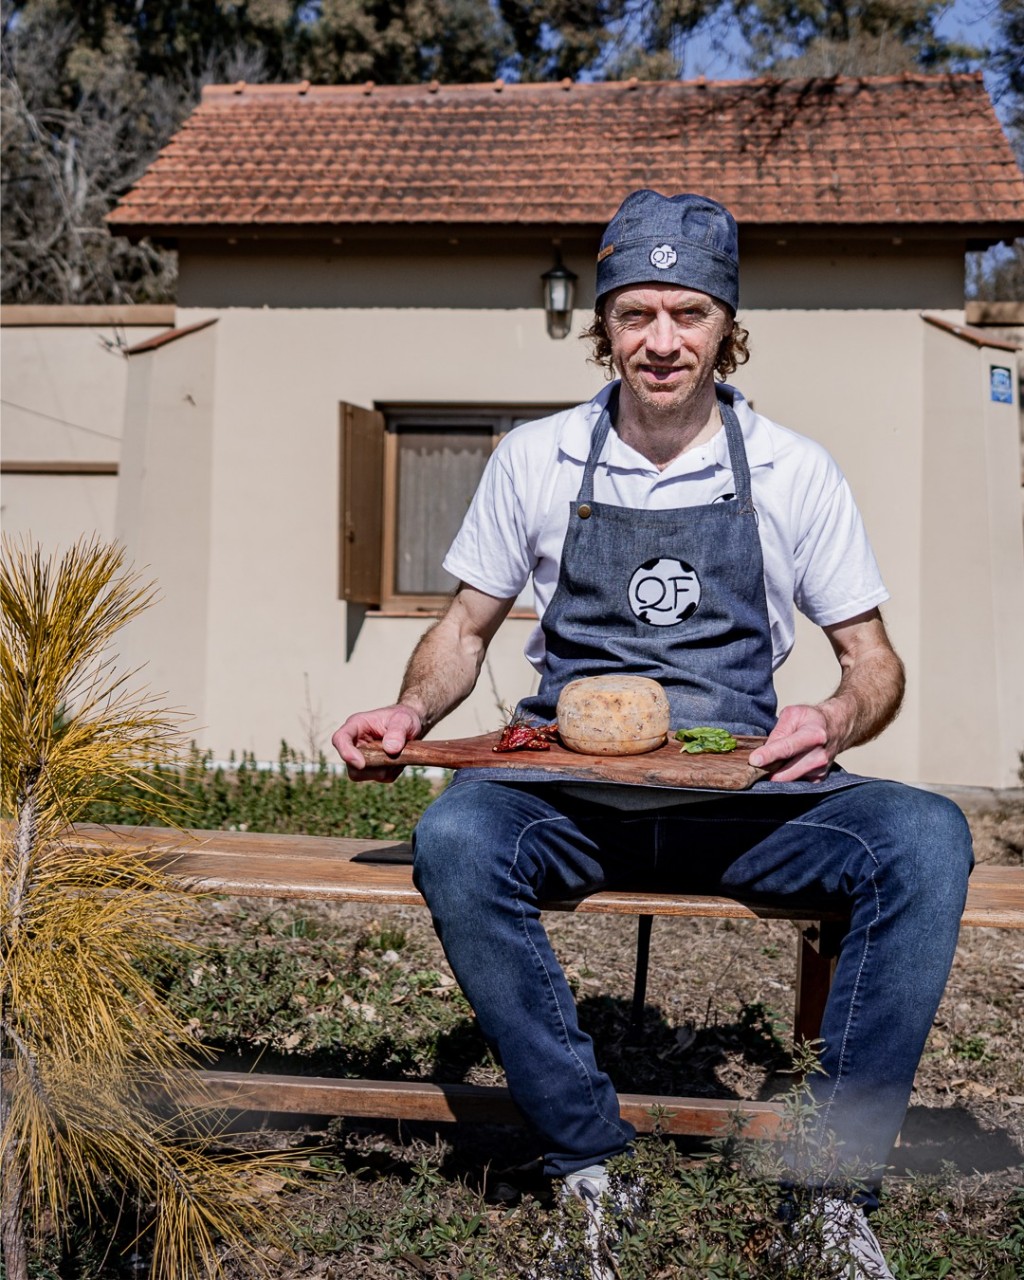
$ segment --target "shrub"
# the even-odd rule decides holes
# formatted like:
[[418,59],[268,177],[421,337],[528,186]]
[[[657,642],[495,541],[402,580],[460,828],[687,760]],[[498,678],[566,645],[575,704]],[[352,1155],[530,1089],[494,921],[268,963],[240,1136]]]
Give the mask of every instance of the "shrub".
[[[406,839],[434,792],[434,783],[421,771],[406,770],[392,786],[352,783],[345,774],[331,769],[322,753],[313,765],[282,741],[276,768],[261,767],[250,752],[214,768],[211,752],[201,753],[194,745],[183,768],[156,766],[151,779],[164,798],[165,823],[201,829],[229,829],[349,837]],[[132,780],[88,809],[84,820],[110,824],[135,824],[149,822],[142,783]]]

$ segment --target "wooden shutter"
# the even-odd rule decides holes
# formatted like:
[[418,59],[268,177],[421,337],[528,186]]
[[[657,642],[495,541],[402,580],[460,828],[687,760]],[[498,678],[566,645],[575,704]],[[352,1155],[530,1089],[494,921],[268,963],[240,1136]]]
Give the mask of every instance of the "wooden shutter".
[[340,523],[340,596],[348,602],[375,605],[381,604],[384,489],[384,453],[385,421],[382,413],[342,402],[340,409],[341,436],[340,459],[341,518]]

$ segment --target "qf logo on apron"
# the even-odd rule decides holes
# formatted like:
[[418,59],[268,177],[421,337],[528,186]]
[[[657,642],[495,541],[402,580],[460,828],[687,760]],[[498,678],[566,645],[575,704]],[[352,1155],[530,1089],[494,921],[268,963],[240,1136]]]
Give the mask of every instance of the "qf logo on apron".
[[701,594],[700,582],[692,566],[678,559],[656,558],[644,562],[633,574],[629,584],[628,597],[631,610],[638,619],[654,626],[673,626],[688,619],[698,607]]

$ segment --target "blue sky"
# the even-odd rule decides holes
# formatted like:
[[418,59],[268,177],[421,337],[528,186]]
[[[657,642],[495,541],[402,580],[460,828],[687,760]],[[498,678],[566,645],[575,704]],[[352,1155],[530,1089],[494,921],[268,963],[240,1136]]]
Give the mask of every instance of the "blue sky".
[[[747,74],[742,62],[742,42],[737,38],[730,39],[727,34],[723,37],[702,36],[689,42],[686,51],[685,79],[703,74],[711,78],[725,78]],[[937,25],[940,32],[948,38],[983,47],[994,38],[994,19],[998,9],[998,0],[953,0]]]
[[984,47],[996,40],[995,23],[999,7],[998,0],[954,0],[938,24],[938,30],[948,37]]

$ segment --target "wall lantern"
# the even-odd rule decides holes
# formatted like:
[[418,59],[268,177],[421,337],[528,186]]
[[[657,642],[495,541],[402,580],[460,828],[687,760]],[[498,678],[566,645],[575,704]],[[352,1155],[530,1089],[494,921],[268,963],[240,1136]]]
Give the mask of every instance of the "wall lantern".
[[564,339],[571,331],[572,319],[577,275],[563,265],[560,251],[556,250],[556,264],[542,275],[547,329],[549,336],[555,339]]

